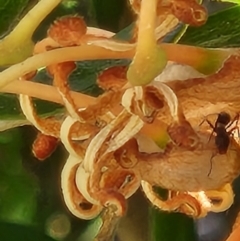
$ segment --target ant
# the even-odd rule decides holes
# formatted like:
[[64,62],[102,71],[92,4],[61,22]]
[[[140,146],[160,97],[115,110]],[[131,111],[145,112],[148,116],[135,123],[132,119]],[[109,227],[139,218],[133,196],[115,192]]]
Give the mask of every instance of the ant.
[[[206,121],[212,129],[213,130],[209,138],[209,142],[214,132],[216,135],[215,140],[215,144],[218,150],[218,153],[221,154],[226,154],[229,146],[230,144],[230,137],[235,129],[237,129],[237,126],[239,118],[239,114],[238,113],[232,121],[231,122],[231,118],[229,114],[225,112],[221,112],[218,114],[217,121],[216,119],[214,126],[208,119],[204,119],[199,126],[200,126]],[[213,157],[217,154],[213,154],[210,160],[210,170],[208,174],[208,177],[211,173],[212,167],[212,161]],[[236,125],[229,130],[228,131],[228,127],[229,129],[236,120]]]

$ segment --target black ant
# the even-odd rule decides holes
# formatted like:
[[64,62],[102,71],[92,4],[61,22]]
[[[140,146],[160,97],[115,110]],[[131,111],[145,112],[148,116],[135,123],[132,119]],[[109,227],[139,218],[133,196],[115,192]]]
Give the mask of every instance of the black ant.
[[[238,113],[232,121],[231,122],[231,118],[229,114],[225,112],[220,112],[218,115],[217,119],[214,126],[208,119],[204,119],[202,123],[199,125],[201,125],[206,121],[213,130],[209,138],[209,142],[214,132],[216,135],[215,140],[215,144],[218,150],[218,153],[221,154],[226,154],[229,146],[230,144],[230,137],[235,129],[237,129],[237,124],[239,119],[239,115]],[[211,166],[210,165],[210,170],[208,174],[208,177],[211,173],[212,167],[212,161],[213,157],[217,154],[213,154],[210,160]],[[229,130],[227,129],[232,126],[232,125],[236,120],[236,125]]]

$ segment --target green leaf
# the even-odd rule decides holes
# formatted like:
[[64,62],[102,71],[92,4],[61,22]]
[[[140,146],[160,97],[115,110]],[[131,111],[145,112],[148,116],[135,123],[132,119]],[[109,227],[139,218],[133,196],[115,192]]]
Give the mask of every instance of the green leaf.
[[83,241],[87,241],[94,240],[94,239],[98,233],[100,229],[102,224],[102,220],[100,216],[99,216],[93,220],[90,221],[87,227],[83,230],[79,236],[79,240]]
[[[25,119],[25,117],[22,112],[21,109],[18,98],[18,96],[11,94],[0,93],[0,116],[1,120],[14,120]],[[63,108],[61,105],[54,103],[46,101],[40,100],[36,100],[33,102],[35,102],[37,113],[41,116],[55,115],[63,112]]]
[[4,241],[17,241],[15,240],[24,241],[53,241],[55,240],[51,238],[41,232],[37,229],[33,227],[16,224],[12,223],[0,222],[0,228],[1,240]]
[[212,48],[223,48],[240,47],[240,6],[236,6],[225,10],[211,16],[210,16],[206,24],[198,28],[189,27],[186,32],[183,36],[178,43],[182,44]]
[[159,211],[156,210],[152,208],[150,212],[151,227],[152,233],[151,232],[152,237],[151,241],[186,241],[190,240],[192,241],[196,240],[196,236],[194,230],[194,224],[193,220],[185,215],[178,213],[170,213]]
[[[21,149],[23,145],[22,138],[20,131],[17,129],[12,129],[5,132],[1,133],[0,134],[0,139],[3,140],[0,144],[0,156],[2,161],[0,163],[0,173],[3,175],[14,176],[18,176],[25,172],[23,170],[22,163],[22,159],[20,153]],[[2,176],[0,176],[0,180],[3,180]]]
[[237,4],[240,4],[240,0],[220,0],[223,2],[229,2]]
[[19,20],[28,8],[29,3],[33,1],[27,0],[17,0],[19,1],[11,0],[0,0],[0,36],[4,35],[10,31]]
[[[196,240],[196,236],[194,226],[194,220],[189,217],[185,215],[180,213],[166,212],[159,210],[158,208],[150,207],[149,209],[150,221],[151,241],[185,241],[189,240],[194,241]],[[154,187],[154,191],[165,201],[168,197],[168,191],[159,187]]]
[[127,41],[131,40],[133,32],[135,25],[135,23],[131,23],[131,24],[117,33],[113,36],[113,39],[117,39],[125,41]]
[[25,175],[13,176],[5,176],[3,175],[0,181],[1,190],[0,191],[1,202],[0,211],[0,219],[12,222],[27,224],[32,224],[35,220],[35,216],[37,208],[37,195],[39,190],[36,182],[32,177],[25,173]]
[[122,25],[126,26],[132,22],[132,15],[128,7],[128,2],[123,0],[91,0],[90,3],[95,13],[97,23],[99,27],[108,30],[115,32],[118,32],[122,27]]
[[[6,220],[12,222],[16,222],[26,224],[32,224],[35,219],[36,210],[37,202],[36,202],[39,189],[38,183],[35,176],[27,172],[23,167],[22,163],[21,150],[24,143],[19,129],[12,129],[0,134],[0,139],[8,138],[8,143],[0,143],[0,153],[1,157],[0,168],[0,220]],[[8,137],[11,136],[11,139]]]

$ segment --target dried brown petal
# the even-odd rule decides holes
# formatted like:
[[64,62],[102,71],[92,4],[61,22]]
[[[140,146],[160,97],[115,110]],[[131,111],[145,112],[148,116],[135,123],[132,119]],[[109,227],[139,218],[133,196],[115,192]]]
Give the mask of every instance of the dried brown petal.
[[98,97],[97,96],[96,103],[92,105],[90,105],[85,109],[78,113],[79,116],[84,120],[85,120],[90,123],[95,123],[99,116],[100,117],[104,116],[107,112],[111,110],[111,108],[118,106],[121,100],[123,93],[122,89],[114,92],[113,91],[105,93]]
[[[131,88],[127,89],[123,95],[122,100],[122,104],[125,109],[132,114],[139,116],[144,122],[151,123],[153,122],[159,110],[165,105],[167,101],[166,101],[165,97],[169,97],[167,95],[163,96],[162,92],[163,92],[161,89],[159,93],[159,89],[154,86],[149,86],[145,87],[139,86],[138,86]],[[166,88],[170,88],[167,85]]]
[[153,190],[151,185],[147,182],[142,180],[141,184],[144,192],[147,197],[151,202],[151,203],[157,207],[161,210],[168,211],[175,211],[182,212],[186,214],[191,216],[198,217],[201,215],[201,205],[196,198],[186,193],[181,193],[174,196],[168,199],[163,201]]
[[26,117],[27,120],[32,124],[42,133],[46,135],[57,137],[59,137],[60,132],[59,134],[61,124],[61,120],[54,117],[40,118],[36,113],[34,105],[33,105],[31,97],[30,97],[26,95],[20,94],[19,99],[20,105],[23,112]]
[[[117,170],[106,170],[103,174],[101,178],[101,180],[99,184],[101,189],[107,189],[105,190],[111,189],[118,190],[118,192],[122,194],[126,199],[130,197],[138,189],[140,185],[140,181],[133,171],[129,170],[125,170],[120,168],[115,169]],[[111,169],[111,167],[108,168]]]
[[207,11],[204,7],[199,4],[198,4],[196,0],[174,0],[171,4],[171,9],[173,14],[181,21],[187,24],[195,26],[199,26],[204,24],[207,20]]
[[185,120],[184,120],[180,122],[182,123],[177,123],[175,122],[171,124],[167,127],[167,131],[170,137],[175,144],[181,147],[185,147],[189,149],[189,150],[192,149],[196,148],[199,143],[199,138],[191,126],[190,123]]
[[113,66],[115,67],[111,67],[105,70],[98,76],[97,81],[98,86],[105,90],[118,90],[122,88],[127,82],[126,75],[127,70],[127,66]]
[[87,219],[92,219],[94,218],[101,212],[102,208],[101,206],[93,204],[93,205],[85,199],[85,198],[79,190],[76,185],[76,172],[80,162],[82,161],[77,158],[72,157],[74,156],[70,156],[67,160],[62,171],[61,176],[61,186],[64,200],[66,205],[73,215],[74,215],[79,218],[89,220]]
[[212,206],[210,211],[215,212],[222,212],[227,210],[230,208],[234,201],[234,195],[231,184],[228,183],[223,187],[217,190],[207,191],[205,192],[208,197],[212,202]]
[[87,147],[92,137],[97,133],[98,129],[96,126],[92,126],[86,123],[82,123],[68,116],[69,117],[66,117],[61,126],[60,133],[60,137],[62,142],[69,153],[69,154],[74,156],[78,158],[84,158],[84,155]]
[[136,164],[138,161],[136,157],[136,155],[138,151],[138,144],[136,140],[137,139],[132,138],[126,143],[124,145],[114,152],[114,157],[117,162],[124,168],[133,168]]
[[[168,0],[164,1],[160,0],[158,1],[157,10],[157,15],[160,16],[164,16],[166,17],[167,15],[172,14],[179,20],[187,24],[189,24],[194,26],[198,26],[203,25],[206,21],[208,16],[207,14],[207,10],[195,0]],[[141,6],[141,1],[139,0],[130,0],[130,3],[135,13],[139,14]]]
[[83,120],[79,117],[78,110],[78,109],[74,102],[73,98],[71,96],[70,91],[68,85],[68,78],[69,76],[76,67],[76,65],[73,61],[69,61],[69,62],[60,63],[55,65],[49,66],[48,65],[48,70],[54,77],[53,81],[53,85],[56,86],[62,98],[66,108],[70,116],[82,121]]
[[[200,123],[201,123],[205,116],[215,113],[216,114],[222,111],[228,112],[233,119],[240,110],[240,103],[239,99],[240,91],[240,86],[239,82],[240,76],[239,66],[240,62],[240,56],[238,51],[236,49],[236,54],[231,56],[224,64],[223,68],[218,72],[212,75],[208,76],[204,78],[189,78],[185,80],[177,80],[175,75],[171,82],[169,79],[165,84],[169,86],[173,91],[176,95],[178,100],[181,105],[183,113],[188,121],[190,122],[193,127],[198,127]],[[158,115],[158,119],[168,124],[171,122],[171,116],[168,107],[164,106],[161,110],[160,114]]]
[[153,108],[158,110],[162,108],[164,105],[163,96],[155,87],[151,86],[146,86],[144,90],[144,99],[145,99],[147,104]]
[[[218,154],[214,155],[217,151],[214,138],[209,141],[209,132],[197,132],[199,139],[199,143],[194,150],[177,146],[173,147],[166,153],[154,153],[150,154],[144,153],[138,153],[137,156],[138,162],[133,169],[140,172],[142,180],[145,180],[152,185],[156,185],[170,190],[183,191],[189,191],[194,192],[204,190],[217,190],[227,183],[232,183],[235,178],[240,174],[240,149],[232,138],[227,154]],[[210,168],[212,173],[208,176]]]

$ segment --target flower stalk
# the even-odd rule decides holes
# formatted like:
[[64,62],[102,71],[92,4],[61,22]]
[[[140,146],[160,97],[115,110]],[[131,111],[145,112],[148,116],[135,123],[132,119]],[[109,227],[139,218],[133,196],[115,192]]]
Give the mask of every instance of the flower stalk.
[[[99,46],[89,45],[83,45],[81,46],[71,47],[67,47],[46,52],[27,58],[26,60],[20,63],[16,64],[12,66],[0,73],[0,88],[6,85],[20,77],[30,72],[43,67],[58,63],[69,61],[78,61],[102,59],[132,59],[136,50],[133,46],[132,49],[121,51],[120,50],[116,51]],[[183,64],[189,65],[196,69],[200,72],[206,74],[212,74],[221,68],[224,62],[233,52],[233,50],[214,50],[184,45],[170,44],[160,44],[159,46],[163,49],[166,54],[168,60],[178,63]]]
[[34,32],[39,25],[42,21],[62,0],[42,0],[32,8],[23,18],[13,30],[13,31],[2,40],[0,42],[0,66],[6,66],[14,64],[22,61],[28,57],[32,55],[34,44],[31,38]]
[[160,74],[165,67],[167,62],[166,52],[159,46],[157,45],[155,32],[156,26],[156,20],[157,12],[156,14],[157,6],[157,0],[151,0],[153,1],[146,0],[142,0],[140,13],[139,20],[139,27],[137,45],[136,49],[136,53],[130,66],[127,75],[128,81],[133,85],[145,85],[151,82],[156,76]]

